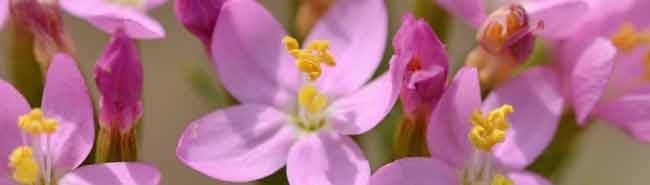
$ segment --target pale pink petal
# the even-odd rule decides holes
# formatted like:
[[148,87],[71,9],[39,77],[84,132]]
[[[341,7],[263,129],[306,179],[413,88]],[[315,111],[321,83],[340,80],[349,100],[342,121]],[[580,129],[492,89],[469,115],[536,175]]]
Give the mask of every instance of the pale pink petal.
[[548,180],[543,177],[531,172],[522,171],[520,172],[511,172],[507,174],[507,177],[513,181],[513,184],[518,185],[552,185],[552,183]]
[[115,4],[111,4],[102,0],[63,0],[59,2],[62,8],[68,12],[76,16],[86,20],[98,28],[110,34],[114,33],[119,29],[124,29],[128,36],[135,39],[155,39],[165,37],[165,32],[161,25],[154,19],[147,15],[145,11],[134,7],[119,6]]
[[193,122],[186,128],[178,144],[176,154],[179,160],[194,169],[208,176],[221,180],[236,182],[244,182],[256,180],[271,174],[285,165],[290,147],[294,144],[295,136],[295,131],[286,115],[269,106],[250,104],[242,104],[217,111],[209,114],[200,119]]
[[88,155],[93,145],[95,133],[93,114],[94,110],[91,101],[84,79],[77,67],[75,62],[70,56],[63,54],[57,54],[52,60],[45,80],[45,84],[42,102],[42,109],[46,117],[59,120],[59,128],[51,137],[50,154],[54,156],[56,169],[67,170],[72,169],[78,166]]
[[614,59],[613,69],[604,94],[602,99],[606,100],[612,97],[616,97],[624,94],[628,92],[637,86],[650,83],[646,79],[646,65],[643,61],[643,58],[650,48],[649,45],[645,47],[638,47],[632,51],[617,55]]
[[650,142],[650,86],[644,86],[633,90],[625,95],[599,105],[594,110],[595,116],[606,121],[621,127],[629,135],[642,142]]
[[577,115],[577,121],[582,124],[591,112],[593,108],[600,99],[611,76],[614,64],[613,58],[615,57],[617,52],[616,49],[610,41],[603,38],[598,38],[582,53],[575,66],[571,75],[572,97],[573,105]]
[[481,25],[486,18],[486,11],[482,0],[433,0],[442,6],[454,15],[462,17],[466,21],[471,25],[477,28]]
[[58,183],[60,185],[158,185],[160,181],[160,173],[158,169],[153,166],[147,164],[134,162],[130,163],[124,162],[118,162],[112,163],[95,164],[81,167],[63,176]]
[[0,0],[0,29],[2,28],[6,21],[9,15],[9,0]]
[[562,113],[564,100],[558,88],[558,78],[548,69],[539,67],[530,69],[519,76],[494,90],[486,99],[482,108],[483,112],[489,112],[505,104],[509,104],[513,106],[514,112],[508,115],[511,126],[506,132],[506,138],[504,143],[496,145],[493,151],[496,159],[502,164],[511,169],[523,169],[537,158],[550,143],[554,135]]
[[377,170],[372,176],[370,180],[370,185],[459,185],[457,171],[449,166],[445,162],[434,159],[417,157],[412,158],[406,158],[395,161],[384,166]]
[[295,185],[367,185],[369,180],[371,171],[368,160],[367,160],[358,146],[351,138],[329,131],[322,131],[322,132],[306,135],[290,150],[289,157],[287,164],[287,176],[290,184]]
[[146,9],[148,10],[152,10],[157,8],[161,6],[167,2],[167,0],[145,0],[146,2]]
[[531,24],[535,25],[539,21],[543,21],[543,29],[541,32],[542,36],[554,39],[559,39],[564,38],[575,32],[579,27],[582,20],[589,11],[589,4],[583,0],[547,0],[545,1],[529,1],[523,4],[524,7],[529,14],[532,21]]
[[[5,185],[18,185],[12,178],[11,176],[6,173],[2,172],[0,172],[3,175],[0,175],[0,184]],[[7,155],[9,155],[8,153]]]
[[352,135],[361,134],[375,127],[392,109],[399,95],[399,83],[395,83],[400,79],[396,79],[389,71],[355,93],[351,95],[343,97],[337,100],[330,106],[326,112],[329,112],[329,122],[334,125],[335,129],[341,134]]
[[18,126],[18,121],[19,117],[26,114],[30,111],[30,107],[28,103],[18,91],[6,81],[0,80],[0,105],[0,130],[2,130],[2,134],[0,134],[0,179],[11,172],[11,170],[8,165],[8,157],[13,150],[22,144],[21,135],[22,130]]
[[465,67],[458,72],[448,88],[444,93],[439,101],[437,106],[432,113],[427,131],[427,142],[431,156],[449,163],[455,168],[461,168],[473,151],[473,149],[469,141],[468,136],[471,126],[470,120],[472,112],[479,109],[481,103],[480,88],[477,70],[475,68]]
[[368,81],[378,66],[382,59],[386,43],[388,24],[388,20],[387,11],[383,0],[343,0],[341,1],[336,1],[321,18],[315,26],[310,34],[307,38],[305,43],[315,40],[329,40],[331,53],[335,56],[337,63],[335,67],[324,67],[322,75],[316,82],[316,86],[325,94],[333,98],[343,96],[354,92]]
[[242,103],[255,103],[268,104],[277,107],[292,105],[298,91],[300,83],[299,73],[292,58],[282,44],[282,38],[287,35],[280,24],[275,20],[271,14],[255,1],[228,1],[223,5],[213,37],[212,48],[213,60],[217,73],[227,90]]

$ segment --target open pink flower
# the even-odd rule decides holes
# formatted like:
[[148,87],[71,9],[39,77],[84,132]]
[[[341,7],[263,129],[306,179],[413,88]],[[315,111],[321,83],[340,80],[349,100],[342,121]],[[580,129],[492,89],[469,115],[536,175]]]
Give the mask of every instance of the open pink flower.
[[98,28],[110,34],[115,33],[118,29],[123,29],[130,38],[139,39],[155,39],[164,37],[166,33],[158,21],[147,15],[147,11],[154,9],[165,3],[167,0],[59,0],[61,7],[71,14],[86,20]]
[[322,73],[309,73],[310,81],[296,69],[296,64],[301,65],[301,60],[294,60],[286,49],[311,57],[313,53],[304,53],[295,41],[284,37],[288,35],[268,11],[254,1],[227,1],[222,8],[213,37],[212,51],[216,71],[228,91],[243,104],[213,112],[189,124],[178,144],[177,157],[190,167],[208,176],[225,181],[242,182],[252,181],[269,175],[286,165],[289,182],[294,185],[336,185],[345,184],[366,185],[369,179],[370,166],[359,147],[349,136],[363,133],[374,127],[391,109],[397,98],[399,87],[394,87],[391,74],[382,75],[370,83],[366,83],[380,62],[385,45],[385,38],[387,34],[387,14],[382,0],[349,0],[337,1],[316,25],[305,43],[312,43],[304,50],[313,49],[327,53],[328,59],[336,58],[335,66],[322,68]]
[[[481,104],[480,91],[477,70],[465,67],[458,72],[452,82],[442,96],[436,108],[432,113],[427,136],[427,142],[432,158],[407,158],[398,160],[379,169],[371,178],[371,185],[409,184],[413,185],[446,184],[450,185],[465,184],[489,184],[495,181],[506,181],[510,180],[517,185],[545,185],[551,183],[543,178],[525,170],[550,142],[557,126],[557,122],[561,113],[563,102],[555,86],[556,80],[538,80],[548,74],[545,70],[537,69],[528,71],[519,78],[513,80],[497,89]],[[494,124],[506,124],[495,128],[486,128],[481,121],[495,122]],[[485,137],[484,139],[496,139],[486,143],[476,142],[471,136]],[[484,119],[482,112],[489,112],[497,109]],[[514,107],[514,112],[508,114],[507,119],[503,114],[511,111]],[[486,133],[495,135],[481,135]],[[482,126],[478,131],[477,126]]]
[[37,108],[30,111],[30,106],[17,90],[5,81],[0,81],[0,98],[3,102],[0,106],[0,127],[4,131],[0,136],[0,165],[0,184],[14,185],[25,184],[50,184],[57,181],[61,185],[94,185],[133,184],[154,185],[158,183],[159,173],[155,168],[144,164],[134,163],[113,163],[92,165],[76,169],[90,152],[94,141],[94,131],[93,108],[82,76],[76,67],[74,61],[67,55],[59,54],[54,57],[48,70],[41,109]]
[[589,118],[601,119],[620,127],[631,136],[642,142],[650,142],[650,115],[646,111],[650,105],[650,96],[647,95],[650,89],[650,22],[647,18],[647,9],[650,5],[648,1],[595,1],[590,1],[594,9],[589,20],[576,31],[576,36],[561,42],[552,43],[554,54],[554,66],[559,75],[564,79],[563,89],[565,96],[576,112],[577,120],[580,124],[586,124]]

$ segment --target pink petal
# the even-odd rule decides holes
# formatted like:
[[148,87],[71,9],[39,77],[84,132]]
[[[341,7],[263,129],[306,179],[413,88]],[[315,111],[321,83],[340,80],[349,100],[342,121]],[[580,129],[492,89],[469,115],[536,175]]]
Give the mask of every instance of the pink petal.
[[135,39],[156,39],[165,37],[165,32],[161,25],[155,20],[146,14],[145,11],[134,7],[128,7],[111,4],[102,0],[63,0],[59,2],[62,8],[68,12],[78,17],[85,19],[98,28],[110,34],[114,33],[119,29],[124,29],[128,36]]
[[216,71],[224,85],[233,96],[243,103],[256,103],[267,104],[279,107],[293,105],[300,83],[300,76],[291,56],[287,52],[282,43],[282,38],[287,35],[280,24],[275,20],[271,14],[255,1],[228,1],[223,5],[213,37],[212,52]]
[[392,109],[399,95],[399,84],[395,82],[398,81],[392,74],[388,72],[373,81],[354,94],[344,97],[333,102],[328,109],[330,117],[329,122],[334,125],[335,129],[341,134],[354,135],[363,133],[375,127]]
[[167,0],[146,0],[146,9],[148,10],[152,10],[157,8],[161,6],[167,2]]
[[7,81],[0,80],[0,105],[0,130],[2,130],[2,134],[0,134],[0,159],[0,179],[12,171],[7,164],[8,164],[8,157],[15,148],[22,144],[21,137],[22,130],[19,129],[18,122],[19,117],[26,114],[30,111],[30,107],[22,95],[12,86]]
[[200,119],[193,122],[186,128],[179,142],[176,153],[179,160],[194,169],[208,176],[221,180],[236,182],[243,182],[256,180],[271,174],[285,165],[290,147],[294,144],[295,132],[287,116],[271,107],[263,105],[247,104],[242,104],[217,111],[209,114]]
[[553,72],[545,68],[532,68],[512,80],[494,90],[486,99],[482,108],[485,113],[506,104],[511,104],[515,111],[507,116],[511,124],[511,128],[506,131],[506,138],[504,143],[496,145],[494,151],[495,158],[508,168],[515,169],[522,169],[535,160],[537,156],[543,152],[553,138],[556,129],[563,109],[563,98],[558,87],[559,83],[558,79]]
[[440,159],[452,165],[452,167],[460,169],[469,157],[473,150],[468,138],[468,136],[471,126],[470,120],[472,112],[479,109],[481,103],[480,88],[477,70],[475,68],[465,67],[458,72],[448,88],[444,93],[439,101],[437,106],[432,113],[427,131],[427,141],[430,153],[433,158]]
[[[4,175],[9,173],[10,172],[5,173],[4,171],[2,172],[0,172],[1,173],[3,174],[0,177],[0,184],[5,185],[19,185],[17,184],[16,183],[11,176],[7,175]],[[9,155],[8,153],[7,155]]]
[[114,163],[95,164],[81,167],[67,174],[60,179],[58,183],[60,185],[158,185],[160,181],[160,173],[158,169],[153,166],[146,164],[133,162],[129,163],[125,162],[118,162]]
[[543,21],[544,27],[540,34],[545,37],[556,39],[567,37],[578,29],[583,18],[589,10],[589,5],[583,0],[548,0],[544,1],[529,1],[523,4],[524,7],[527,11],[532,21],[531,24],[537,24],[538,21]]
[[55,158],[55,168],[64,170],[72,169],[78,166],[87,156],[93,146],[95,133],[93,114],[94,109],[83,77],[72,58],[64,54],[57,54],[51,61],[45,82],[42,104],[42,109],[46,117],[57,119],[59,122],[59,128],[51,137],[51,153]]
[[576,64],[571,76],[571,84],[573,89],[572,94],[572,98],[576,113],[578,122],[583,123],[602,96],[613,69],[614,63],[613,59],[616,55],[617,51],[610,41],[603,38],[598,38],[582,53]]
[[370,185],[446,185],[458,185],[459,176],[456,174],[456,170],[450,167],[444,162],[428,158],[412,157],[414,158],[406,158],[395,161],[382,167],[376,171],[371,178]]
[[610,97],[614,97],[622,95],[628,92],[632,89],[640,85],[648,83],[645,79],[646,71],[646,65],[643,61],[643,58],[650,47],[637,47],[637,48],[628,53],[618,54],[612,63],[614,63],[613,70],[609,79],[605,92],[602,99],[605,100],[609,99]]
[[600,105],[594,110],[594,114],[598,117],[623,128],[629,135],[642,142],[650,142],[650,86],[645,86],[636,89],[622,96],[610,101],[604,103]]
[[522,171],[523,172],[511,172],[507,174],[507,177],[511,179],[513,182],[513,184],[520,185],[552,185],[552,183],[543,177],[540,176],[536,174],[535,173]]
[[482,0],[433,0],[453,14],[461,17],[471,25],[476,28],[480,26],[486,18],[486,11]]
[[315,40],[329,40],[331,53],[335,56],[337,63],[335,67],[324,67],[322,75],[316,82],[316,86],[327,95],[334,98],[346,95],[354,92],[369,80],[372,75],[375,71],[382,59],[385,47],[388,27],[388,20],[387,11],[383,0],[345,0],[341,1],[337,1],[331,6],[326,14],[321,18],[307,38],[305,44]]
[[290,184],[295,185],[367,185],[370,177],[370,167],[360,148],[352,139],[347,136],[343,136],[333,132],[326,131],[304,136],[290,151],[287,166],[287,175]]
[[8,17],[9,13],[9,0],[0,0],[0,29],[2,28],[4,24]]

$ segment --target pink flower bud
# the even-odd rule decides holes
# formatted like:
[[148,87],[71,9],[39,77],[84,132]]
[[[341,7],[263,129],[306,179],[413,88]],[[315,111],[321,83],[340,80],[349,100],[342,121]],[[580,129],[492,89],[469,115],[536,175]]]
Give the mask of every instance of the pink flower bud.
[[206,47],[209,47],[211,44],[213,31],[217,21],[221,8],[223,4],[226,0],[175,0],[175,10],[178,21],[182,23],[188,31],[189,31],[201,40]]
[[118,31],[113,36],[111,41],[98,61],[95,70],[95,80],[101,95],[100,104],[100,122],[103,127],[110,128],[117,127],[124,132],[133,127],[133,124],[138,121],[142,114],[142,107],[140,99],[141,98],[143,73],[138,50],[134,42],[122,31]]

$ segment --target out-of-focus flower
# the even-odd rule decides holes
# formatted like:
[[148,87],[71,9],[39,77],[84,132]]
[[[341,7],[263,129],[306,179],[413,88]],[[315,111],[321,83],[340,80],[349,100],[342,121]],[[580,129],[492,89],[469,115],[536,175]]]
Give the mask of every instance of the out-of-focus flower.
[[447,75],[449,66],[446,52],[443,45],[436,35],[424,20],[416,20],[410,13],[402,17],[402,25],[393,40],[393,45],[395,52],[391,65],[395,68],[393,71],[395,76],[400,79],[400,95],[405,115],[398,129],[394,151],[395,157],[425,155],[427,148],[425,142],[427,124],[431,112],[437,103],[445,88],[447,83]]
[[213,112],[191,123],[184,132],[177,148],[177,156],[183,163],[204,174],[217,179],[235,182],[245,182],[259,179],[271,174],[286,165],[288,180],[292,185],[311,184],[330,185],[337,184],[367,184],[370,174],[370,166],[359,147],[349,136],[363,133],[374,127],[390,111],[398,96],[399,88],[394,86],[393,77],[389,72],[366,84],[381,60],[387,33],[387,16],[383,1],[373,0],[337,1],[316,25],[306,42],[306,46],[301,50],[297,40],[287,36],[281,25],[260,5],[253,1],[227,1],[222,8],[213,39],[212,51],[217,73],[225,86],[242,104]]
[[[91,184],[95,185],[122,184],[139,184],[154,185],[158,183],[160,173],[154,168],[144,164],[132,163],[118,163],[94,165],[76,169],[84,160],[92,148],[94,136],[93,108],[83,78],[70,57],[64,54],[59,54],[54,57],[47,74],[45,89],[43,96],[42,108],[35,108],[30,111],[29,105],[16,89],[4,81],[0,81],[0,98],[3,103],[0,109],[5,110],[0,113],[0,122],[4,132],[0,136],[0,155],[5,156],[0,159],[0,163],[7,164],[0,167],[0,184],[53,184],[70,185]],[[94,177],[92,178],[78,178],[80,177]]]
[[466,60],[467,65],[478,67],[482,85],[488,89],[508,79],[511,75],[512,70],[519,64],[525,61],[533,51],[536,35],[540,35],[549,39],[561,39],[571,34],[579,25],[582,16],[589,8],[588,3],[583,0],[511,1],[500,1],[496,2],[498,9],[486,15],[484,3],[479,0],[434,0],[455,15],[462,17],[478,30],[476,37],[480,46],[472,51]]
[[63,52],[69,55],[74,55],[74,49],[70,38],[64,29],[62,16],[58,7],[55,1],[23,0],[9,0],[11,16],[17,26],[23,27],[34,35],[34,53],[44,72],[46,71],[49,62],[55,54]]
[[167,0],[59,0],[61,7],[71,14],[84,19],[98,28],[110,34],[113,34],[122,29],[130,38],[139,39],[156,39],[165,37],[165,32],[159,22],[147,15],[147,11],[154,9],[165,3]]
[[588,13],[592,17],[576,31],[576,36],[561,42],[552,43],[554,54],[554,66],[558,75],[563,78],[563,89],[565,97],[571,104],[576,112],[577,120],[580,124],[586,124],[590,117],[604,120],[622,128],[631,136],[642,142],[650,142],[650,133],[646,126],[650,118],[646,111],[650,105],[650,97],[646,95],[650,89],[650,66],[650,20],[644,18],[650,5],[647,1],[590,1],[595,12]]
[[209,50],[212,40],[212,36],[222,5],[226,0],[175,0],[175,9],[176,17],[185,27],[189,31],[201,40],[204,45]]
[[135,124],[142,118],[142,105],[141,101],[142,85],[142,66],[137,48],[134,42],[123,31],[117,31],[96,64],[95,73],[95,80],[101,95],[100,100],[99,122],[101,126],[97,144],[96,161],[129,161],[137,159],[137,148]]
[[9,0],[0,0],[0,29],[3,27],[10,13],[9,8]]
[[523,73],[521,78],[515,79],[497,89],[481,104],[480,89],[476,70],[466,67],[460,70],[441,98],[431,117],[427,137],[431,158],[407,158],[398,160],[381,168],[372,176],[370,184],[374,185],[405,184],[423,185],[432,184],[443,184],[454,185],[459,184],[528,185],[551,184],[547,180],[533,173],[525,171],[525,167],[532,162],[550,142],[557,126],[557,122],[562,110],[562,99],[559,92],[549,86],[555,86],[556,81],[538,80],[547,74],[546,70],[536,69]]
[[300,38],[307,36],[311,30],[321,17],[326,13],[328,9],[335,1],[333,0],[300,0],[298,4],[298,9],[296,14],[295,25],[296,32]]

